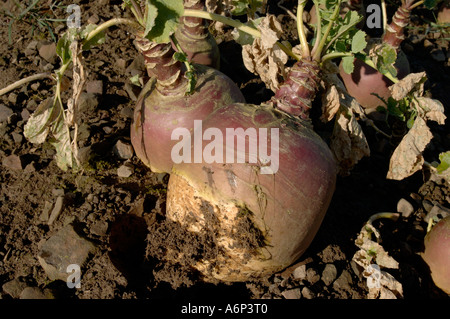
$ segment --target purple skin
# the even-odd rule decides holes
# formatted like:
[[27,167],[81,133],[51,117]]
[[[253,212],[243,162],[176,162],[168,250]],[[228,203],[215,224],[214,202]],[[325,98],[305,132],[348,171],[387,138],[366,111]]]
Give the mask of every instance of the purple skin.
[[[279,167],[275,174],[260,174],[261,163],[225,163],[225,157],[222,163],[182,163],[174,165],[169,184],[167,214],[182,222],[184,213],[188,222],[191,212],[201,220],[206,213],[196,201],[206,202],[219,211],[218,216],[226,216],[220,220],[223,229],[230,228],[230,223],[238,223],[231,215],[227,215],[228,205],[233,206],[241,212],[247,212],[254,224],[264,236],[265,246],[255,250],[244,250],[244,255],[253,256],[249,262],[239,252],[241,246],[225,248],[225,264],[212,259],[211,264],[216,264],[217,278],[227,281],[245,281],[250,276],[267,275],[283,269],[300,257],[309,246],[319,228],[334,193],[337,170],[335,159],[327,145],[311,128],[309,122],[292,117],[276,109],[292,110],[296,116],[306,118],[311,102],[305,99],[314,97],[319,71],[317,63],[304,61],[298,63],[291,73],[286,85],[281,87],[272,102],[277,108],[264,104],[260,106],[248,104],[236,103],[219,109],[210,115],[203,123],[203,132],[208,128],[217,128],[222,132],[224,148],[226,143],[226,128],[256,128],[279,129]],[[312,85],[307,89],[300,84],[303,80]],[[246,153],[250,149],[246,139]],[[211,141],[203,141],[203,148]],[[222,237],[229,238],[233,234],[226,234]],[[298,99],[298,94],[303,94],[302,98]],[[316,74],[309,78],[307,74]]]
[[[344,72],[341,63],[340,70],[340,75],[343,80],[349,94],[355,98],[365,109],[375,109],[379,106],[385,106],[382,101],[370,93],[375,93],[386,100],[392,95],[388,88],[394,83],[371,67],[359,60],[355,60],[355,66],[352,74],[348,74]],[[404,26],[409,24],[411,11],[410,9],[416,0],[405,0],[401,7],[398,8],[392,19],[392,21],[387,28],[382,40],[383,43],[387,43],[397,50],[397,60],[395,64],[398,73],[397,76],[400,80],[410,73],[409,63],[405,54],[400,49],[400,45],[404,38]]]
[[450,295],[450,215],[437,223],[425,237],[425,252],[421,255],[430,268],[432,278],[437,287],[441,289],[445,292]]
[[236,102],[245,102],[244,97],[234,82],[225,75],[215,69],[200,65],[195,65],[197,80],[195,92],[189,95],[185,95],[187,81],[184,77],[184,66],[172,59],[173,51],[170,44],[149,44],[149,41],[142,40],[136,45],[144,55],[149,75],[157,80],[149,83],[142,92],[137,102],[131,129],[131,141],[138,157],[155,172],[165,172],[170,173],[172,167],[171,152],[172,146],[177,142],[171,140],[172,131],[176,128],[183,127],[193,129],[193,120],[202,120],[217,108]]
[[[220,69],[220,55],[218,46],[214,38],[210,33],[204,20],[200,18],[190,17],[182,17],[180,20],[180,25],[174,34],[177,40],[182,49],[187,55],[188,60],[194,63],[200,64],[212,67],[216,69]],[[203,0],[185,0],[184,3],[185,8],[192,9],[203,10],[205,6]]]

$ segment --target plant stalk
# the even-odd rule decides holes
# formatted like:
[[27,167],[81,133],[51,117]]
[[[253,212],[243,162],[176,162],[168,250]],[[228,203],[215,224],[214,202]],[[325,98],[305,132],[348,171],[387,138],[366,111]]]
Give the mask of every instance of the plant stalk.
[[320,40],[320,41],[319,45],[314,49],[316,49],[313,53],[312,51],[313,57],[313,59],[319,62],[322,54],[322,51],[324,47],[327,40],[327,38],[332,28],[333,24],[337,17],[340,11],[340,5],[341,1],[338,1],[338,2],[328,24],[324,34]]
[[88,42],[93,38],[102,32],[110,27],[115,26],[122,24],[128,25],[138,30],[142,28],[142,27],[139,23],[132,19],[120,18],[113,18],[113,19],[106,21],[90,32],[85,41]]
[[50,73],[40,73],[22,79],[15,82],[4,88],[0,90],[0,96],[18,88],[23,85],[30,82],[47,78],[50,79],[55,80],[51,75]]
[[306,34],[304,29],[303,18],[303,13],[306,2],[306,0],[299,0],[298,2],[297,15],[297,28],[300,42],[302,50],[302,56],[305,57],[310,57],[311,54],[308,42],[306,38]]

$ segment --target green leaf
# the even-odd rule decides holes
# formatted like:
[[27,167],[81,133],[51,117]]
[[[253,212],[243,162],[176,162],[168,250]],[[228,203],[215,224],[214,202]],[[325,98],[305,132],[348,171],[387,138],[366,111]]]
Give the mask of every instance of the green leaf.
[[104,43],[106,39],[106,36],[105,31],[100,32],[88,41],[84,40],[87,38],[91,31],[95,30],[98,26],[94,24],[89,24],[80,32],[80,36],[84,41],[83,40],[82,51],[86,51],[90,50],[93,46]]
[[449,169],[450,165],[450,151],[446,151],[448,152],[441,153],[439,156],[440,163],[436,168],[438,173],[440,174]]
[[442,1],[440,0],[425,0],[424,3],[424,5],[426,8],[431,10],[437,7],[437,3],[438,4]]
[[363,31],[360,30],[356,32],[352,39],[351,50],[352,53],[358,53],[364,50],[367,44],[366,39],[365,41],[366,33]]
[[352,56],[347,56],[342,58],[342,65],[345,73],[349,74],[353,73],[354,67],[354,57]]
[[[174,33],[178,26],[180,17],[183,15],[184,11],[183,0],[147,0],[146,4],[149,8],[153,5],[156,9],[157,15],[154,20],[154,24],[152,28],[148,32],[145,37],[150,40],[157,43],[170,43],[170,36]],[[154,9],[148,9],[149,14],[154,14]],[[146,27],[152,23],[150,22],[146,21]],[[150,19],[148,16],[146,20]]]
[[158,13],[158,8],[149,2],[148,1],[146,7],[145,26],[144,36],[145,38],[155,25],[155,21],[157,17]]
[[[245,45],[254,43],[254,37],[249,34],[245,32],[243,32],[237,29],[233,29],[232,35],[235,41],[241,45]],[[247,22],[245,24],[256,29],[258,25],[259,25],[263,18],[257,18],[259,19],[250,20]]]
[[71,41],[70,42],[68,33],[64,33],[62,37],[58,40],[56,47],[56,53],[60,58],[61,60],[63,65],[69,63],[72,59],[70,47]]
[[185,53],[181,52],[175,52],[173,56],[173,59],[180,62],[186,62],[188,61],[187,56]]

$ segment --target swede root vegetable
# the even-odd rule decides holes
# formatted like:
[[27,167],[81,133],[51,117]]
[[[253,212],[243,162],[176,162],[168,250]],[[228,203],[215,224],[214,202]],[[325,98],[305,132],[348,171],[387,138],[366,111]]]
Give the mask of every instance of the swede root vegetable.
[[[302,22],[297,18],[302,49],[302,58],[294,64],[286,81],[279,88],[271,101],[260,105],[237,103],[218,109],[205,119],[194,131],[192,136],[184,136],[176,150],[179,160],[174,166],[169,181],[167,197],[167,218],[178,223],[189,232],[195,233],[202,237],[213,234],[216,254],[203,256],[193,266],[203,274],[206,280],[245,281],[252,277],[269,275],[281,270],[297,260],[309,246],[321,224],[334,192],[337,170],[336,160],[325,142],[314,132],[308,120],[308,116],[320,79],[320,63],[323,59],[329,34],[339,13],[337,6],[324,33],[318,32],[315,46],[311,49],[306,39]],[[299,3],[298,14],[301,17],[306,0]],[[174,262],[171,258],[172,253],[168,253],[168,260]]]
[[436,224],[425,237],[425,249],[422,255],[423,258],[430,268],[432,278],[437,287],[441,289],[445,292],[450,295],[450,216],[447,216]]
[[[369,112],[373,111],[379,106],[383,106],[383,102],[377,97],[370,93],[374,93],[386,100],[391,96],[388,87],[394,83],[372,67],[357,59],[354,70],[351,74],[345,73],[341,62],[340,69],[340,75],[349,93]],[[400,50],[400,45],[404,38],[404,29],[409,23],[411,11],[416,5],[414,0],[402,0],[402,5],[398,8],[393,17],[391,23],[387,26],[381,42],[389,45],[397,51],[397,60],[394,66],[397,70],[397,78],[401,79],[410,73],[409,64],[406,55]]]
[[[182,17],[180,20],[180,25],[174,34],[177,40],[182,49],[187,55],[188,60],[195,63],[204,65],[219,69],[220,65],[220,53],[216,41],[209,31],[208,28],[203,19],[194,17]],[[184,7],[187,9],[191,9],[204,10],[204,1],[200,0],[184,0]]]
[[149,75],[156,80],[148,84],[141,94],[136,105],[131,131],[131,140],[137,156],[154,172],[170,172],[172,167],[171,150],[175,142],[171,140],[172,131],[177,127],[193,128],[193,121],[203,119],[217,108],[236,102],[244,102],[245,100],[241,92],[234,82],[225,75],[215,69],[200,65],[195,65],[196,88],[192,94],[185,94],[190,82],[184,77],[186,70],[180,62],[173,59],[174,52],[170,43],[164,44],[155,43],[143,38],[136,40],[136,45],[144,57]]

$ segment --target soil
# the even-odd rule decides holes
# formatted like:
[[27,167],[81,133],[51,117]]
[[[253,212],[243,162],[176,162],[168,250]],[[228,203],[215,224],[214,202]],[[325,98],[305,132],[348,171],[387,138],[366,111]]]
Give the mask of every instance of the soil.
[[[130,144],[129,133],[134,101],[129,78],[137,73],[143,74],[142,62],[137,56],[132,37],[125,29],[111,28],[108,32],[107,43],[84,53],[89,84],[99,79],[103,85],[101,92],[94,93],[99,105],[88,106],[81,119],[79,146],[91,152],[83,172],[61,171],[53,159],[55,152],[50,144],[32,145],[23,136],[23,129],[27,119],[41,101],[51,93],[52,81],[46,80],[31,83],[0,97],[0,103],[13,111],[0,124],[0,182],[0,299],[14,299],[3,285],[17,278],[29,286],[51,291],[55,298],[84,299],[176,299],[184,296],[212,298],[275,299],[301,298],[312,299],[367,299],[369,291],[361,269],[352,259],[358,248],[354,243],[364,223],[376,212],[397,212],[397,204],[403,197],[413,205],[413,212],[408,216],[401,216],[397,221],[381,220],[373,224],[380,232],[383,247],[399,264],[398,269],[386,269],[403,287],[402,299],[448,299],[448,295],[433,284],[429,269],[420,256],[427,227],[424,217],[435,203],[450,208],[450,192],[448,183],[429,179],[423,171],[401,181],[386,180],[390,156],[397,145],[369,127],[362,125],[371,147],[371,156],[361,160],[348,176],[339,176],[330,208],[313,242],[304,255],[291,267],[270,277],[239,283],[204,282],[199,274],[192,270],[191,262],[210,252],[207,248],[212,239],[188,234],[178,225],[165,219],[165,198],[169,175],[150,172],[135,155],[128,159],[120,158],[113,149],[118,141]],[[410,62],[412,72],[427,71],[426,88],[430,95],[444,104],[448,118],[450,106],[450,52],[448,47],[449,29],[426,28],[427,21],[433,21],[431,13],[419,8],[413,12],[413,27],[409,29],[402,47]],[[14,22],[11,29],[12,44],[7,43],[9,30],[7,17],[0,13],[0,35],[3,40],[0,46],[0,89],[26,76],[58,68],[58,60],[47,62],[39,52],[39,46],[53,39],[46,28],[32,30],[32,25],[23,21]],[[68,289],[65,282],[50,280],[37,258],[40,245],[68,224],[76,225],[79,234],[96,244],[97,250],[82,267],[81,289]],[[258,103],[272,95],[257,78],[243,67],[239,46],[226,35],[217,37],[222,56],[220,68],[240,86],[249,103]],[[123,16],[119,1],[71,1],[81,6],[82,21],[103,22],[115,16]],[[431,127],[434,137],[424,154],[428,162],[437,161],[439,153],[450,150],[450,133],[448,121],[446,125]],[[46,206],[53,203],[62,193],[64,198],[63,210],[50,226],[42,216]],[[285,11],[273,5],[270,10],[275,13],[289,30],[289,38],[295,42],[295,25]],[[166,262],[169,251],[183,252],[186,258],[178,263]],[[117,169],[125,164],[134,171],[130,177],[119,177]],[[59,18],[67,16],[64,8],[56,8],[51,14]],[[61,34],[66,26],[54,22],[52,26],[55,34]],[[316,123],[317,130],[325,137],[331,128]],[[36,49],[27,50],[32,40],[37,42]],[[296,1],[286,1],[287,8],[293,8]],[[298,277],[297,272],[304,267],[305,277]],[[2,1],[2,5],[10,7],[13,1]]]

